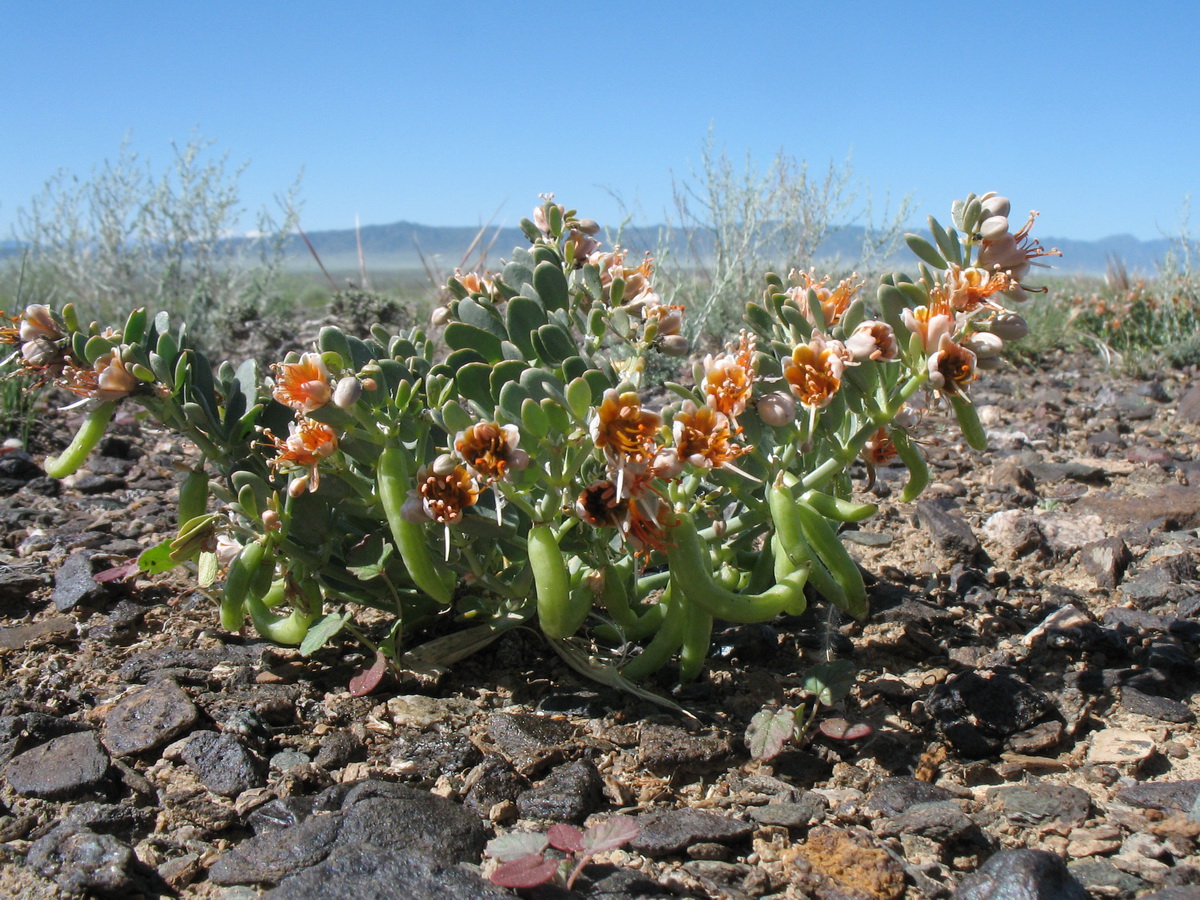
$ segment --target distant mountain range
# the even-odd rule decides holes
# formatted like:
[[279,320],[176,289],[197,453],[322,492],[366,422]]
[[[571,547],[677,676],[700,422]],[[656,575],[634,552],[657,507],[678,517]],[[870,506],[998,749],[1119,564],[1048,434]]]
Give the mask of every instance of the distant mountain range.
[[[470,266],[485,250],[488,264],[495,266],[501,258],[508,258],[514,246],[528,245],[518,227],[493,228],[484,232],[472,227],[433,227],[402,221],[387,225],[361,227],[362,254],[368,271],[420,268],[422,256],[444,273],[461,264]],[[1173,242],[1167,239],[1144,241],[1130,235],[1117,235],[1090,242],[1046,237],[1042,244],[1063,250],[1063,258],[1051,261],[1059,273],[1104,274],[1111,259],[1119,261],[1131,273],[1153,274]],[[357,270],[358,252],[354,229],[311,232],[306,235],[324,264],[330,270]],[[666,245],[679,261],[688,259],[686,236],[665,226],[626,227],[621,243],[639,253]],[[862,226],[850,226],[837,230],[817,249],[816,262],[842,260],[848,266],[859,258],[863,237]],[[299,235],[289,239],[288,252],[295,264],[312,257]],[[902,268],[912,258],[904,247],[889,262]],[[706,252],[706,236],[701,234],[691,243],[703,257]]]
[[[360,230],[362,253],[368,273],[378,274],[387,271],[421,269],[422,258],[443,275],[459,265],[470,266],[486,253],[486,266],[497,268],[501,258],[508,258],[514,246],[524,246],[528,243],[517,227],[491,228],[481,233],[477,227],[437,227],[401,221],[392,224],[363,226]],[[1043,239],[1044,246],[1061,248],[1064,258],[1052,261],[1059,274],[1082,273],[1103,275],[1111,259],[1118,261],[1131,273],[1152,275],[1173,243],[1170,239],[1141,240],[1130,235],[1116,235],[1099,240],[1085,241],[1049,237]],[[333,273],[358,270],[358,238],[354,229],[309,232],[307,236],[324,266]],[[660,226],[625,227],[622,243],[639,254],[665,246],[683,263],[692,259],[685,234]],[[833,233],[817,250],[815,263],[841,260],[845,267],[859,260],[864,231],[860,226],[848,226]],[[292,235],[287,242],[288,267],[294,269],[316,269],[310,252],[300,235]],[[19,241],[0,241],[0,260],[18,256],[22,250]],[[702,233],[694,236],[690,246],[703,258],[712,239]],[[888,263],[899,268],[911,267],[911,258],[904,247]]]

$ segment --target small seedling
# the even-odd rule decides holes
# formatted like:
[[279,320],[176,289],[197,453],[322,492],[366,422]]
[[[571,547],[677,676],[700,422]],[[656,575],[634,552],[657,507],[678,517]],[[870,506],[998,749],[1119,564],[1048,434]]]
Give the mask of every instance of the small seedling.
[[[571,889],[581,871],[597,854],[618,848],[636,837],[641,830],[633,818],[617,815],[582,830],[569,824],[555,824],[544,834],[532,832],[507,834],[492,840],[487,847],[487,854],[501,863],[491,874],[490,879],[494,884],[513,889],[530,889],[557,879],[564,879],[565,887]],[[568,854],[565,858],[545,855],[549,848]]]
[[[855,668],[849,660],[836,660],[813,667],[804,681],[804,690],[809,697],[797,707],[765,707],[753,717],[746,731],[745,739],[753,759],[769,760],[780,754],[788,743],[802,743],[813,727],[822,708],[833,706],[847,695],[854,682]],[[832,739],[849,741],[858,740],[871,734],[873,729],[865,723],[851,721],[840,716],[822,720],[818,727],[822,734]]]

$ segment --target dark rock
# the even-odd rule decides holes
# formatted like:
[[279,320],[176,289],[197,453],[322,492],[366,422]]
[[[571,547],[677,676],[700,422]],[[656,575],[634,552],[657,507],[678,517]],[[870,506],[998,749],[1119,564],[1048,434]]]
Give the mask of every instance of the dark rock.
[[884,779],[871,791],[864,804],[865,808],[882,812],[886,815],[892,816],[900,814],[914,805],[949,800],[956,796],[949,790],[909,776],[896,776]]
[[599,805],[604,782],[595,766],[590,760],[577,760],[568,764],[555,768],[541,784],[519,795],[516,801],[521,817],[580,823]]
[[1111,590],[1117,586],[1132,560],[1128,545],[1119,537],[1112,537],[1086,544],[1081,550],[1080,558],[1085,570],[1094,577],[1099,588]]
[[750,661],[760,665],[766,662],[779,650],[779,633],[769,625],[762,623],[727,627],[714,634],[712,639],[713,655],[720,659]]
[[104,725],[104,743],[115,756],[124,756],[143,752],[166,745],[184,734],[197,724],[199,712],[186,693],[171,680],[163,679],[123,697],[107,714]]
[[926,702],[926,708],[934,716],[947,740],[960,752],[969,757],[980,758],[991,755],[998,750],[1004,739],[1054,714],[1054,706],[1046,696],[1009,672],[979,670],[960,673],[934,687]]
[[409,729],[400,729],[392,745],[390,759],[392,767],[402,775],[436,779],[439,775],[459,773],[470,769],[483,759],[483,754],[475,744],[464,734],[454,732],[438,733],[424,733]]
[[1108,859],[1098,858],[1090,858],[1073,862],[1068,865],[1068,872],[1087,889],[1094,892],[1094,896],[1124,898],[1132,898],[1146,885],[1142,880],[1121,870]]
[[68,556],[55,576],[55,585],[52,598],[56,608],[61,612],[67,612],[81,605],[86,606],[97,604],[106,592],[104,586],[94,580],[91,560],[89,552],[79,551]]
[[487,725],[488,734],[501,752],[523,771],[531,771],[561,757],[564,749],[574,738],[575,730],[568,722],[542,715],[519,713],[496,713],[489,717]]
[[968,523],[959,516],[943,509],[932,501],[925,500],[917,503],[917,516],[920,523],[929,534],[936,548],[951,558],[967,562],[971,561],[980,550],[980,543]]
[[975,842],[982,839],[981,829],[958,805],[950,801],[915,804],[899,815],[881,820],[877,828],[877,833],[883,836],[898,836],[904,834],[918,834],[941,844]]
[[995,854],[977,871],[963,879],[953,896],[953,900],[1090,900],[1089,894],[1072,876],[1061,858],[1047,851],[1022,849],[1018,850],[1003,850]]
[[0,601],[9,609],[18,604],[23,605],[28,603],[32,593],[46,586],[48,579],[40,566],[23,566],[0,565]]
[[63,823],[102,834],[110,834],[130,843],[153,830],[156,816],[153,811],[124,804],[102,803],[90,801],[72,807]]
[[752,819],[762,825],[773,825],[794,828],[803,828],[824,817],[829,804],[822,795],[806,791],[799,799],[793,802],[772,802],[763,806],[751,807],[748,811]]
[[587,718],[602,718],[610,707],[602,698],[598,692],[587,689],[576,689],[574,690],[558,690],[541,698],[536,707],[539,714],[554,716],[573,716]]
[[391,900],[395,898],[418,898],[422,900],[511,900],[512,894],[485,881],[476,873],[454,865],[439,865],[419,856],[412,856],[400,850],[389,850],[368,844],[339,846],[324,862],[291,876],[277,887],[262,895],[263,900],[344,900],[350,896],[358,900]]
[[0,452],[0,495],[12,494],[29,482],[44,475],[43,471],[29,454],[22,450],[5,450]]
[[1176,781],[1155,782],[1139,784],[1121,789],[1115,797],[1122,802],[1133,806],[1168,811],[1188,812],[1200,795],[1200,779]]
[[292,827],[261,833],[247,839],[216,859],[209,871],[210,880],[219,885],[246,884],[276,884],[297,870],[316,865],[332,851],[342,824],[342,816],[338,814],[315,816]]
[[472,773],[472,785],[468,792],[464,801],[465,806],[482,815],[487,815],[494,805],[506,801],[515,801],[520,794],[530,786],[528,780],[522,775],[505,759],[497,754],[488,754]]
[[59,825],[33,843],[26,858],[27,865],[54,881],[68,894],[88,893],[107,897],[122,898],[149,893],[152,888],[147,871],[139,862],[129,846],[111,834],[97,834],[87,829],[64,823]]
[[1193,385],[1179,398],[1176,407],[1176,418],[1179,422],[1191,424],[1200,423],[1200,385]]
[[207,649],[174,648],[141,652],[134,655],[122,665],[119,674],[122,680],[132,683],[146,683],[156,677],[172,676],[189,683],[208,683],[213,669],[222,664],[252,667],[263,664],[264,655],[271,645],[262,642],[245,644],[227,644],[219,648]]
[[76,618],[64,615],[41,619],[25,624],[0,627],[0,650],[12,650],[21,649],[35,644],[53,642],[74,637],[76,633]]
[[638,764],[647,768],[658,771],[667,770],[692,773],[702,773],[727,764],[734,754],[734,744],[728,735],[713,733],[696,735],[677,727],[652,724],[646,724],[639,729]]
[[314,812],[314,797],[293,796],[275,799],[254,809],[247,818],[247,825],[256,834],[263,834],[295,826],[310,818]]
[[234,797],[249,789],[265,785],[266,766],[261,759],[253,754],[232,734],[207,731],[198,731],[189,739],[183,749],[182,758],[209,791],[225,797]]
[[1197,673],[1197,664],[1193,655],[1178,638],[1171,635],[1165,635],[1152,640],[1142,660],[1143,665],[1149,668],[1161,670],[1171,675],[1189,678]]
[[1150,893],[1141,895],[1139,900],[1200,900],[1200,886],[1194,885],[1169,887]]
[[1185,723],[1195,721],[1195,715],[1187,705],[1173,699],[1146,694],[1134,688],[1127,686],[1121,689],[1120,697],[1121,705],[1132,712],[1171,723]]
[[108,774],[110,759],[94,732],[84,731],[59,737],[16,756],[4,767],[4,775],[15,792],[23,796],[45,799],[65,799],[99,788]]
[[40,713],[26,713],[21,715],[0,717],[0,765],[5,764],[15,756],[30,748],[62,736],[87,730],[85,726],[60,718]]
[[1062,739],[1065,729],[1063,723],[1058,720],[1047,720],[1013,735],[1005,742],[1008,749],[1012,752],[1029,755],[1035,755],[1057,745]]
[[1059,829],[1069,829],[1081,826],[1091,813],[1091,800],[1087,792],[1073,786],[1049,783],[1033,784],[999,788],[994,793],[1006,818],[1021,825],[1043,826],[1054,822]]
[[112,493],[125,489],[127,485],[125,477],[114,474],[98,474],[90,473],[79,476],[74,483],[74,487],[79,493],[91,496]]
[[753,824],[700,809],[682,808],[652,812],[636,818],[641,832],[629,844],[630,849],[648,856],[659,857],[683,851],[690,845],[702,842],[731,843],[745,839],[755,830]]
[[444,865],[465,862],[474,864],[480,861],[488,837],[479,817],[461,806],[434,794],[397,784],[406,790],[404,796],[371,798],[355,803],[344,811],[344,819],[338,839],[338,844],[358,844],[371,842],[385,849],[417,854]]
[[1030,470],[1012,458],[1007,458],[997,463],[990,471],[988,477],[988,484],[994,487],[1007,487],[1025,491],[1033,491],[1036,486],[1036,481]]
[[348,731],[339,729],[327,733],[321,737],[319,748],[314,763],[328,770],[339,769],[350,763],[365,760],[367,755],[366,745],[359,737]]
[[[591,900],[657,900],[675,900],[678,896],[675,892],[664,888],[641,872],[629,869],[622,868],[602,875],[593,880],[587,896]],[[585,869],[585,875],[593,875],[592,868]],[[594,867],[601,870],[608,867]]]

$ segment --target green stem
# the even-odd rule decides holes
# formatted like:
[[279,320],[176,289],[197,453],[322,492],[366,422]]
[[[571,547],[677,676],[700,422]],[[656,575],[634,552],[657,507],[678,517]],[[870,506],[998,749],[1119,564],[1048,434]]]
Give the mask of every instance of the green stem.
[[44,468],[46,474],[55,479],[61,479],[73,474],[79,469],[103,436],[114,415],[116,407],[116,401],[102,401],[89,412],[70,444],[58,457],[45,459]]

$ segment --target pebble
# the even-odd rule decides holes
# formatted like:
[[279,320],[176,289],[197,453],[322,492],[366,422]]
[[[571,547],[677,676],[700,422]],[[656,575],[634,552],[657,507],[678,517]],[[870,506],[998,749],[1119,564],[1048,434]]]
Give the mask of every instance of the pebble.
[[966,521],[960,516],[943,508],[937,502],[930,500],[918,501],[916,506],[917,518],[932,540],[938,550],[951,558],[967,562],[971,561],[981,549],[979,541]]
[[953,896],[953,900],[1091,900],[1090,895],[1073,876],[1059,856],[1046,851],[1028,849],[1000,850],[975,872],[962,880]]
[[1008,671],[970,670],[956,675],[935,686],[926,700],[926,708],[935,718],[947,741],[966,757],[979,758],[991,755],[999,749],[1004,739],[1054,714],[1054,708],[1048,697]]
[[1200,778],[1187,780],[1148,782],[1123,788],[1117,792],[1116,799],[1132,806],[1168,811],[1188,812],[1200,798]]
[[453,732],[419,732],[409,729],[401,729],[397,733],[390,750],[391,767],[403,775],[421,778],[435,778],[440,775],[464,772],[477,765],[483,758],[483,752],[464,734]]
[[55,882],[68,894],[89,893],[112,897],[128,897],[150,892],[149,873],[138,861],[131,847],[112,835],[95,833],[87,829],[64,823],[57,826],[32,844],[25,859],[27,865]]
[[481,815],[487,815],[494,805],[507,801],[516,801],[517,797],[529,787],[529,781],[507,760],[498,754],[488,754],[472,771],[468,777],[471,786],[464,800],[465,806]]
[[55,575],[52,601],[59,612],[67,612],[82,606],[94,606],[105,596],[105,586],[94,580],[90,553],[85,551],[70,554]]
[[1147,694],[1126,685],[1120,692],[1120,701],[1122,706],[1132,712],[1159,720],[1178,724],[1192,722],[1196,719],[1195,715],[1186,704],[1169,698]]
[[916,834],[941,844],[951,844],[982,840],[982,834],[978,824],[953,801],[940,801],[915,804],[899,815],[881,820],[877,826],[877,833],[886,836],[896,836],[904,834]]
[[951,800],[955,795],[945,788],[908,776],[893,776],[885,779],[868,794],[864,805],[866,809],[877,810],[889,816],[899,815],[914,805]]
[[1085,544],[1080,551],[1080,561],[1084,568],[1095,580],[1097,587],[1108,590],[1116,588],[1133,559],[1124,540],[1119,537],[1111,537]]
[[344,900],[348,897],[361,898],[419,898],[423,900],[512,900],[513,894],[484,880],[479,874],[451,864],[436,864],[398,849],[383,849],[369,842],[362,845],[343,845],[336,848],[323,862],[292,875],[262,896],[262,900]]
[[537,714],[517,713],[496,713],[488,718],[487,726],[488,734],[499,750],[523,771],[531,771],[561,757],[563,750],[574,738],[574,728],[567,721]]
[[100,787],[109,773],[110,760],[94,731],[81,731],[58,737],[16,756],[5,766],[3,773],[13,790],[23,796],[44,799],[68,799]]
[[702,809],[682,808],[651,812],[637,817],[640,833],[628,845],[630,849],[648,856],[659,857],[677,853],[696,843],[730,843],[746,839],[753,833],[753,824]]
[[186,693],[171,679],[161,679],[146,687],[135,691],[121,699],[105,716],[103,735],[104,743],[112,754],[119,757],[141,753],[164,746],[185,734],[195,726],[199,718],[199,712]]
[[316,756],[314,760],[315,764],[329,770],[339,769],[350,763],[364,761],[367,756],[367,749],[363,740],[348,730],[338,729],[329,732],[322,736]]
[[670,770],[674,772],[701,773],[726,765],[734,755],[734,744],[727,734],[715,733],[693,734],[679,727],[646,723],[639,729],[637,757],[639,765],[655,771]]
[[182,759],[195,773],[207,789],[221,796],[234,797],[247,790],[265,785],[267,767],[260,758],[252,753],[232,734],[207,731],[198,731],[183,746]]
[[1091,799],[1087,792],[1077,787],[1047,782],[998,788],[993,794],[1006,818],[1021,825],[1050,827],[1064,835],[1069,835],[1073,829],[1081,827],[1091,814]]
[[802,891],[801,895],[835,898],[870,898],[874,900],[898,900],[905,894],[905,874],[902,866],[895,858],[877,845],[871,835],[863,829],[847,829],[817,826],[809,834],[805,841],[783,855],[785,874]]
[[476,712],[476,706],[468,700],[456,698],[435,698],[422,695],[402,695],[391,698],[387,703],[388,714],[395,725],[419,730],[430,728],[451,721],[467,718]]
[[750,808],[749,813],[752,819],[762,825],[781,826],[791,828],[803,828],[823,818],[829,805],[823,796],[811,792],[806,792],[795,802],[773,802],[765,805]]
[[552,770],[541,784],[520,794],[516,800],[520,815],[524,818],[545,819],[564,822],[580,823],[599,806],[604,783],[594,763],[588,760],[577,760]]
[[1121,870],[1110,859],[1093,858],[1070,863],[1068,867],[1070,874],[1089,890],[1094,892],[1093,896],[1110,897],[1133,897],[1146,886],[1142,880]]
[[1088,761],[1095,765],[1104,765],[1137,764],[1149,758],[1155,752],[1155,741],[1143,733],[1121,728],[1109,728],[1093,733],[1088,751]]

